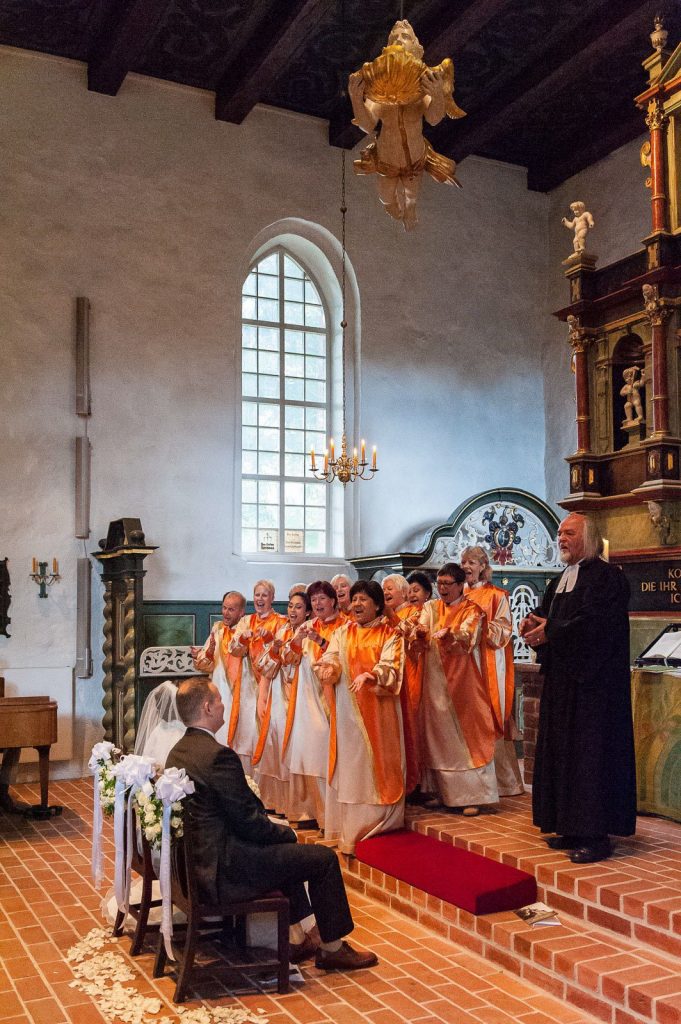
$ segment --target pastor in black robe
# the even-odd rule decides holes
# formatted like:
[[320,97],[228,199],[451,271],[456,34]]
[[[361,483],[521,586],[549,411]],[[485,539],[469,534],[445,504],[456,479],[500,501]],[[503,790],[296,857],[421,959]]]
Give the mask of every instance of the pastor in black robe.
[[598,558],[581,561],[573,591],[556,594],[560,577],[551,581],[537,614],[546,618],[547,643],[536,649],[544,675],[533,782],[533,821],[543,832],[584,837],[634,834],[636,825],[636,784],[629,655],[628,584],[621,569]]

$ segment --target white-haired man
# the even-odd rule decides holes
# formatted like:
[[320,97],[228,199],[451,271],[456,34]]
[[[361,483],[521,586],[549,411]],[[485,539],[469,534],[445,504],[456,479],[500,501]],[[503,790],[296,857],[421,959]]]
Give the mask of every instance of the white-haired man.
[[550,848],[567,850],[573,863],[589,863],[607,858],[611,852],[609,835],[633,835],[636,824],[636,783],[630,685],[628,601],[630,589],[621,570],[599,558],[603,542],[593,519],[573,512],[559,525],[558,540],[561,557],[567,567],[561,576],[550,583],[540,608],[521,622],[521,634],[537,652],[545,678],[541,701],[533,785],[533,820],[544,833],[557,833],[546,840]]

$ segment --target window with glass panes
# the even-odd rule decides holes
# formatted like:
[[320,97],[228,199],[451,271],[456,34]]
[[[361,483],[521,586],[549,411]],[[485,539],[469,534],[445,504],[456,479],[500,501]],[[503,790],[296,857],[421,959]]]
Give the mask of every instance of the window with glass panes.
[[326,554],[329,531],[326,484],[305,477],[310,448],[323,453],[326,444],[329,401],[329,338],[326,313],[318,288],[302,266],[282,249],[270,253],[251,269],[242,289],[242,485],[241,535],[243,552],[274,552],[309,554]]

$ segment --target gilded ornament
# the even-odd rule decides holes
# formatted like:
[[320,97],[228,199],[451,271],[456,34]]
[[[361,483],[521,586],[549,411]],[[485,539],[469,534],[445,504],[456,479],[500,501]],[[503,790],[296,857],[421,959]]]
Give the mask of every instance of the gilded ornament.
[[648,111],[645,122],[650,131],[660,130],[667,120],[660,98],[656,98],[648,102]]
[[417,224],[416,205],[424,170],[436,181],[461,187],[455,176],[456,163],[435,151],[423,135],[423,120],[434,126],[445,117],[458,118],[466,115],[453,100],[454,68],[449,57],[436,67],[429,67],[422,62],[423,50],[408,20],[395,22],[388,39],[388,44],[377,58],[349,76],[348,87],[355,123],[373,139],[354,162],[355,173],[362,175],[376,174],[379,198],[390,217],[401,222],[407,231]]
[[[652,168],[651,145],[650,140],[646,140],[642,145],[640,151],[640,161],[642,166]],[[645,188],[652,188],[652,177],[648,176],[645,181]]]

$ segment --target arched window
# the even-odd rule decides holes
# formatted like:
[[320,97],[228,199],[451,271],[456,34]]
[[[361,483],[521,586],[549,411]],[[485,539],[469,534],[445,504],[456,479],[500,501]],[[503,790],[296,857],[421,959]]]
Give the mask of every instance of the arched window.
[[329,316],[321,290],[307,269],[282,246],[271,250],[250,267],[242,289],[241,546],[243,554],[277,552],[284,554],[325,555],[331,551],[328,486],[313,479],[306,473],[310,448],[324,452],[331,416],[331,354]]

